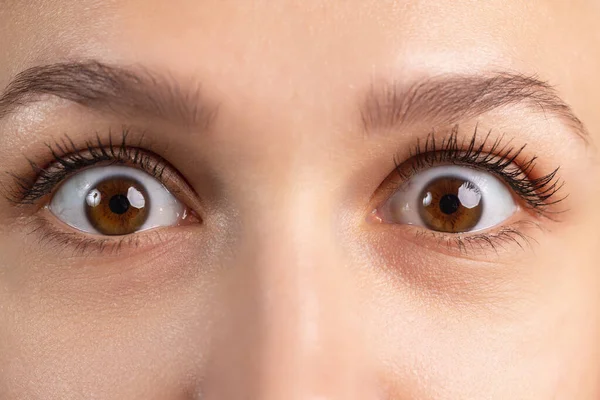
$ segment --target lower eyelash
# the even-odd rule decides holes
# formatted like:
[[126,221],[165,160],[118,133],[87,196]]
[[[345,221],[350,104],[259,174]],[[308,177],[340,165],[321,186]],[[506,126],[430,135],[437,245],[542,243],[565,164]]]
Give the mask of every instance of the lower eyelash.
[[36,218],[28,223],[28,228],[27,235],[38,235],[39,245],[50,246],[58,253],[67,250],[71,251],[75,257],[93,254],[93,253],[108,254],[118,254],[124,246],[136,248],[139,243],[135,235],[105,239],[99,238],[88,238],[82,235],[78,232],[56,229],[53,224],[44,218]]
[[537,222],[529,220],[521,220],[492,233],[456,234],[450,234],[423,229],[419,227],[415,235],[416,240],[422,240],[426,237],[436,241],[437,246],[445,246],[448,251],[465,255],[480,251],[487,252],[490,250],[498,254],[502,251],[506,251],[511,250],[504,246],[513,244],[524,250],[531,247],[536,241],[533,237],[524,231],[533,229],[542,230],[542,226]]
[[[120,256],[124,251],[129,252],[150,247],[155,248],[167,242],[162,236],[160,230],[151,230],[129,235],[109,237],[87,237],[80,232],[70,231],[58,228],[45,217],[37,217],[27,222],[26,227],[28,236],[36,236],[39,245],[49,247],[54,250],[53,254],[64,254],[64,252],[69,252],[68,258],[91,257],[99,255],[106,256]],[[171,234],[169,241],[174,240]]]
[[441,143],[436,139],[435,132],[429,134],[424,144],[419,141],[411,152],[410,156],[409,172],[405,169],[405,164],[400,164],[395,160],[396,169],[401,178],[406,181],[413,175],[425,168],[445,163],[472,166],[497,175],[518,195],[523,199],[528,207],[544,215],[558,212],[549,210],[549,207],[563,201],[567,196],[556,196],[565,183],[558,178],[558,168],[543,176],[536,178],[530,178],[531,173],[535,169],[537,157],[534,156],[520,163],[520,167],[515,167],[526,146],[512,147],[509,140],[505,145],[503,136],[493,141],[489,150],[484,150],[490,141],[491,131],[487,134],[481,144],[476,145],[478,136],[477,126],[469,142],[458,140],[459,128],[456,124],[448,138],[443,138]]

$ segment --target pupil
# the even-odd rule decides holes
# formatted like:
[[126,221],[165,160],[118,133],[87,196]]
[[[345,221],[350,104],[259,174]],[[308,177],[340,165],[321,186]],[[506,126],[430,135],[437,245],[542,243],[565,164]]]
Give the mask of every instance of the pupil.
[[121,215],[127,212],[130,206],[129,201],[126,196],[120,194],[112,197],[109,201],[109,207],[112,212],[116,214]]
[[460,205],[460,201],[458,196],[451,194],[446,194],[440,199],[439,206],[441,211],[445,214],[450,215],[458,211]]

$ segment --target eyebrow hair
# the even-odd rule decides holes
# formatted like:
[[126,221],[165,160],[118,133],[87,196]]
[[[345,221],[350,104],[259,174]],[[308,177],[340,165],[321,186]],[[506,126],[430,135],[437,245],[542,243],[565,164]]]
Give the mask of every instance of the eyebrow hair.
[[[105,64],[97,61],[68,62],[32,67],[16,75],[0,96],[0,120],[16,109],[38,100],[44,95],[52,95],[88,107],[126,116],[140,115],[174,121],[184,126],[197,126],[207,129],[216,115],[217,107],[202,103],[198,87],[183,88],[175,79],[153,73],[141,67],[130,68]],[[372,86],[361,108],[362,121],[366,131],[400,126],[421,120],[451,124],[474,117],[504,106],[520,104],[532,111],[557,116],[571,127],[587,142],[588,134],[583,123],[560,97],[551,85],[533,76],[504,72],[485,75],[441,75],[411,84],[386,84],[382,86]]]
[[128,117],[134,115],[168,120],[187,126],[199,126],[207,129],[216,114],[216,107],[210,107],[202,103],[198,86],[191,85],[185,88],[174,79],[167,75],[160,75],[138,66],[129,68],[110,65],[96,61],[68,62],[32,67],[16,75],[0,96],[0,120],[17,109],[37,101],[44,95],[55,96],[90,108]]
[[505,72],[484,75],[466,75],[458,74],[442,75],[426,79],[410,85],[400,84],[385,84],[381,86],[373,85],[364,102],[361,111],[362,122],[366,131],[388,128],[394,128],[420,121],[428,121],[434,124],[438,123],[455,124],[461,121],[467,120],[499,108],[512,105],[522,105],[532,112],[541,112],[547,117],[551,115],[559,118],[575,131],[583,140],[588,141],[588,133],[582,121],[576,117],[570,106],[565,103],[550,84],[535,77]]

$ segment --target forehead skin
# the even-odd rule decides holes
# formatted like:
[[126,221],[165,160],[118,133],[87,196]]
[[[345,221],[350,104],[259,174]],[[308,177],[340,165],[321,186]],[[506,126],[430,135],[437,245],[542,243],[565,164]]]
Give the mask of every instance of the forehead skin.
[[597,34],[594,25],[600,6],[589,0],[566,4],[559,1],[456,1],[451,7],[435,1],[293,2],[238,2],[154,1],[141,3],[134,1],[5,1],[0,12],[3,33],[0,43],[4,59],[1,77],[5,80],[26,66],[78,57],[130,63],[141,62],[186,75],[198,76],[204,86],[218,86],[219,91],[229,93],[240,102],[250,97],[255,102],[288,104],[295,98],[322,110],[324,103],[330,103],[327,93],[346,94],[356,87],[362,88],[371,76],[391,76],[399,80],[404,76],[485,70],[513,70],[538,75],[559,86],[562,95],[587,122],[595,114],[592,100],[597,92],[593,83],[598,61]]
[[[116,64],[140,64],[182,79],[193,79],[204,95],[220,103],[217,136],[190,135],[190,158],[200,151],[202,143],[228,159],[253,168],[244,179],[248,196],[259,184],[270,197],[255,202],[266,209],[285,178],[304,173],[307,180],[317,179],[302,168],[341,156],[346,145],[358,153],[362,134],[357,132],[359,99],[376,79],[403,81],[447,72],[512,71],[547,79],[585,124],[591,136],[591,149],[600,142],[600,78],[600,31],[597,27],[600,4],[593,1],[528,0],[450,1],[318,1],[122,0],[90,1],[0,0],[0,88],[19,72],[32,66],[69,60],[94,59]],[[481,389],[503,397],[506,392],[530,399],[566,398],[582,384],[581,399],[594,398],[590,382],[599,371],[581,371],[583,383],[572,377],[561,382],[561,360],[550,360],[555,353],[511,371],[494,371],[495,364],[508,369],[509,350],[504,350],[504,336],[511,336],[510,350],[520,349],[518,334],[528,338],[540,336],[541,350],[554,346],[534,321],[517,334],[511,325],[503,332],[484,332],[480,344],[475,321],[470,326],[469,315],[463,315],[471,330],[465,333],[448,322],[450,337],[442,347],[434,341],[447,334],[434,323],[415,324],[424,331],[395,338],[388,330],[375,340],[385,343],[376,350],[388,356],[391,398],[478,398]],[[133,382],[125,398],[161,393],[175,393],[167,384],[164,392],[134,392],[135,385],[178,380],[189,387],[197,377],[184,368],[183,378],[170,371]],[[153,336],[133,350],[117,340],[105,375],[114,376],[120,368],[132,368],[135,363],[120,365],[120,344],[142,361],[145,345],[163,343]],[[574,321],[575,329],[589,312],[591,324],[598,324],[597,305],[573,314],[539,326],[560,328]],[[381,325],[410,324],[410,319],[393,318],[392,306],[383,301],[381,316],[372,318]],[[582,258],[582,275],[591,287],[600,279],[592,256]],[[519,377],[539,368],[540,380],[553,379],[557,386],[544,387],[544,382],[520,382]],[[455,377],[456,388],[443,380],[453,376],[452,360],[461,359],[460,370],[474,373]],[[569,331],[555,345],[567,347],[579,339]],[[333,329],[325,346],[344,341],[343,335]],[[54,345],[51,352],[69,354],[69,342]],[[594,342],[582,340],[581,348],[573,344],[573,352],[585,352]],[[57,366],[77,377],[77,356],[69,367]],[[538,257],[540,266],[551,263],[555,254]],[[399,359],[414,349],[421,354],[413,360]],[[591,223],[582,235],[590,248]],[[592,185],[600,183],[596,170],[588,175]],[[160,321],[150,320],[146,327],[159,331]],[[62,391],[59,378],[47,386]],[[227,371],[227,365],[216,363],[218,371]],[[420,348],[426,337],[432,348]],[[96,377],[85,377],[93,389]],[[86,349],[96,361],[103,357]],[[310,312],[326,315],[329,309]],[[254,365],[251,357],[242,365]],[[347,289],[331,284],[342,293]],[[499,358],[488,360],[487,353]]]

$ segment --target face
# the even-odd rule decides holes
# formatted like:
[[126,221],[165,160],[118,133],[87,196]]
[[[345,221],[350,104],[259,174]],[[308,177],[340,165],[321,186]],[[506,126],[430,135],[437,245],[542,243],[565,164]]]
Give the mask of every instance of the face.
[[311,399],[600,399],[600,292],[599,213],[600,179],[596,149],[600,136],[600,45],[597,27],[598,6],[590,2],[528,1],[446,2],[420,1],[238,2],[173,0],[43,1],[0,0],[0,137],[0,397],[4,399]]

